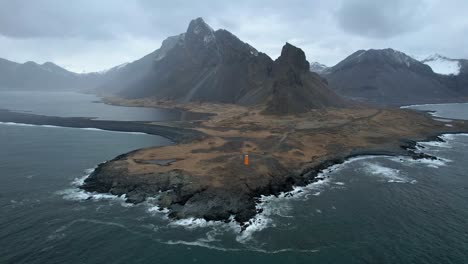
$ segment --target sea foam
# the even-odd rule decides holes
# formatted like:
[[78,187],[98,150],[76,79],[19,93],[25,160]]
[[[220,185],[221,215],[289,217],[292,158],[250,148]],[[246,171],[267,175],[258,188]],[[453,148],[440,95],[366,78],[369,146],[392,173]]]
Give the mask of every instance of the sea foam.
[[27,124],[25,123],[5,122],[0,122],[0,125],[20,126],[35,127],[54,128],[63,128],[78,129],[88,131],[106,132],[113,133],[123,133],[128,134],[143,135],[147,135],[147,133],[141,132],[133,132],[121,131],[107,130],[96,128],[79,128],[62,126],[46,125]]
[[89,176],[96,168],[85,169],[83,176],[75,178],[71,183],[72,187],[61,191],[58,191],[57,194],[62,196],[64,199],[73,201],[96,200],[94,201],[101,200],[118,200],[124,202],[127,196],[123,195],[119,196],[110,194],[96,193],[92,192],[88,192],[79,188]]

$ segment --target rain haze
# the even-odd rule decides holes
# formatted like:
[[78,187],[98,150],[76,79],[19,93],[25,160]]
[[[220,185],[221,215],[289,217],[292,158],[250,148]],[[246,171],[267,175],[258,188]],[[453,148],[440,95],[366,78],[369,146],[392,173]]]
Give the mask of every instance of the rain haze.
[[184,32],[190,20],[200,16],[215,29],[224,28],[273,58],[278,56],[285,41],[289,42],[303,49],[309,61],[316,61],[332,66],[356,50],[362,49],[391,47],[416,57],[422,57],[436,53],[453,58],[468,58],[468,20],[466,16],[468,2],[463,0],[414,0],[378,1],[368,0],[258,1],[144,1],[107,0],[103,1],[67,1],[51,0],[29,1],[13,1],[1,0],[0,5],[0,57],[17,62],[34,61],[40,63],[51,61],[72,71],[79,72],[100,71],[126,62],[133,61],[157,49],[165,38]]

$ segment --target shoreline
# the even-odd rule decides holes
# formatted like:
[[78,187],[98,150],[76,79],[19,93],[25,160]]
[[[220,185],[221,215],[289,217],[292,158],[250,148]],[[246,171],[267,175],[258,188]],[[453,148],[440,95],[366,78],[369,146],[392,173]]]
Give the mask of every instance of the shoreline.
[[[174,141],[175,145],[140,149],[125,153],[98,165],[79,188],[87,192],[125,196],[128,203],[138,204],[149,198],[157,197],[157,206],[169,212],[168,216],[173,219],[201,218],[210,221],[228,221],[232,218],[246,228],[251,220],[260,212],[257,206],[262,196],[275,196],[320,180],[319,174],[328,168],[358,156],[405,156],[414,159],[438,159],[417,150],[417,142],[434,141],[443,141],[440,135],[464,133],[468,132],[468,124],[463,121],[452,121],[450,127],[428,115],[411,110],[381,109],[353,109],[318,111],[299,116],[265,116],[260,114],[243,112],[226,106],[225,110],[208,121],[175,125],[165,121],[166,126],[142,122],[92,120],[88,118],[68,118],[44,116],[0,110],[0,122],[11,122],[38,125],[48,125],[81,128],[94,128],[122,132],[140,132],[162,136]],[[248,153],[253,166],[241,165],[240,153]]]
[[[417,150],[417,144],[425,142],[448,142],[441,137],[448,135],[460,135],[468,132],[452,132],[442,133],[437,135],[429,136],[425,139],[421,140],[408,140],[406,144],[400,146],[402,151],[383,150],[381,151],[363,151],[351,154],[347,156],[326,160],[318,165],[312,167],[308,170],[299,174],[306,175],[310,179],[302,185],[291,185],[284,189],[279,189],[275,192],[269,193],[259,193],[254,197],[256,209],[262,203],[261,199],[264,197],[278,197],[282,194],[286,197],[294,196],[293,192],[295,188],[301,188],[328,178],[328,176],[322,177],[320,175],[333,166],[341,165],[356,158],[367,157],[376,157],[380,156],[387,157],[407,157],[416,160],[426,159],[435,160],[440,160],[438,157],[427,154]],[[174,218],[169,209],[157,205],[159,211],[164,212],[167,217],[172,220],[193,219],[202,219],[206,221],[224,222],[226,223],[233,221],[240,225],[241,232],[250,226],[254,217],[262,212],[258,210],[245,222],[239,222],[231,214],[228,218],[222,219],[192,218]],[[108,193],[109,192],[96,192],[92,193],[83,187],[88,179],[94,176],[93,174],[98,173],[101,166],[107,163],[124,158],[139,150],[135,150],[120,155],[111,160],[105,161],[97,165],[90,174],[83,178],[83,183],[75,187],[88,193],[88,199],[92,199],[92,195]],[[142,202],[129,200],[128,197],[123,198],[122,195],[112,194],[116,198],[125,199],[125,203],[137,205]]]
[[21,113],[0,109],[0,122],[7,123],[13,123],[29,125],[65,127],[87,129],[97,129],[115,132],[142,133],[152,135],[157,135],[168,139],[176,143],[188,142],[199,139],[204,137],[203,133],[193,130],[189,128],[164,126],[148,122],[134,121],[119,121],[97,120],[89,118],[77,117],[60,117],[39,115],[27,113]]
[[[222,113],[195,128],[207,132],[207,138],[201,141],[178,144],[173,147],[150,148],[124,154],[98,165],[97,169],[88,177],[81,189],[92,192],[109,193],[119,196],[125,194],[129,203],[139,204],[149,198],[157,197],[157,205],[161,208],[169,211],[168,216],[173,219],[199,218],[208,221],[229,221],[233,218],[237,222],[246,227],[259,211],[257,205],[261,196],[275,196],[309,184],[321,179],[316,177],[326,169],[355,157],[372,155],[405,156],[414,159],[425,159],[436,160],[436,157],[417,151],[416,147],[418,142],[431,141],[444,141],[439,137],[444,134],[464,133],[468,131],[468,125],[464,122],[454,120],[450,127],[424,114],[413,111],[399,110],[365,109],[367,110],[350,110],[356,117],[342,120],[338,125],[333,118],[331,127],[311,127],[310,123],[302,124],[318,117],[313,113],[297,117],[266,117],[253,114],[236,113],[233,118],[230,112]],[[258,135],[270,129],[261,125],[275,118],[282,118],[306,129],[291,131],[289,122],[282,128],[275,125],[272,129],[279,130],[276,135],[267,134],[263,136]],[[240,165],[240,153],[248,153],[254,168]],[[318,146],[324,136],[332,141],[324,145],[328,149],[317,156]],[[354,135],[349,132],[362,128],[370,130],[356,139],[348,139]],[[237,122],[250,128],[253,132],[248,137],[246,131],[238,128]],[[395,128],[386,126],[387,120],[397,121],[396,127],[403,126],[395,132]],[[172,160],[176,162],[163,166],[153,164],[162,160]],[[268,118],[264,121],[239,121],[238,117],[247,119],[252,118]],[[312,158],[308,158],[307,150],[312,152]],[[326,116],[342,117],[326,113]],[[228,117],[229,122],[225,122],[224,116]],[[376,138],[367,135],[373,135],[380,135]]]

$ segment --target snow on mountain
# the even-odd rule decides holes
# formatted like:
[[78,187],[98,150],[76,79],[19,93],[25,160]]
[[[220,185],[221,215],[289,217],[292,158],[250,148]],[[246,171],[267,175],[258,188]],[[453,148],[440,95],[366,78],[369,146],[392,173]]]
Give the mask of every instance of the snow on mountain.
[[436,54],[430,56],[425,59],[421,60],[421,62],[431,67],[434,72],[439,74],[448,75],[458,75],[460,72],[460,64],[459,60],[447,58],[447,57],[439,55],[440,54]]
[[312,62],[310,65],[310,71],[320,74],[326,71],[329,67],[325,65],[318,62]]

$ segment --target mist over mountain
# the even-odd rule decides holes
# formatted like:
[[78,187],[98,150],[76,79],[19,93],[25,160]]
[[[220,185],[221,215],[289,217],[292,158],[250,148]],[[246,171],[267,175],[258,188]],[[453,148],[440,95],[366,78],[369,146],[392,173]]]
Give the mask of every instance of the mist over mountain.
[[79,74],[69,71],[51,62],[40,64],[30,61],[23,63],[19,63],[0,58],[0,90],[8,90],[55,91],[65,91],[69,90],[80,91],[85,91],[99,86],[111,78],[112,75],[95,73]]

